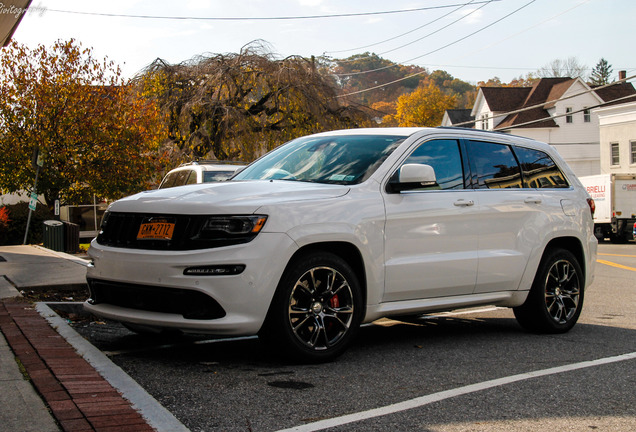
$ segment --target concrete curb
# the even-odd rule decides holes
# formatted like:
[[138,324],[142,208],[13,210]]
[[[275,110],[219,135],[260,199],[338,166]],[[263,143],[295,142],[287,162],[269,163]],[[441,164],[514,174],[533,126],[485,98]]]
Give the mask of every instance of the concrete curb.
[[55,251],[44,247],[39,245],[30,245],[39,250],[66,260],[86,267],[90,264],[90,260],[82,258],[62,252]]
[[116,389],[128,400],[132,403],[134,409],[138,411],[151,426],[159,432],[190,432],[185,426],[156,400],[105,355],[82,337],[45,303],[36,303],[36,309],[67,342]]

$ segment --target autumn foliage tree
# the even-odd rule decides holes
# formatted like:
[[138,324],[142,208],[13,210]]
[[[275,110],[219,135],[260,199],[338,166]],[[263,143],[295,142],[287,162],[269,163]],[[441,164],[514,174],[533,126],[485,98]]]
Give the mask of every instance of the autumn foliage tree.
[[397,112],[394,118],[398,125],[405,127],[440,126],[445,110],[453,108],[456,103],[456,95],[446,95],[437,85],[430,81],[419,86],[416,90],[411,93],[400,96],[397,102]]
[[[337,79],[341,95],[353,94],[346,99],[352,103],[370,106],[379,102],[394,102],[401,95],[413,91],[428,75],[427,70],[422,67],[410,65],[401,65],[380,57],[376,54],[367,52],[362,54],[356,54],[344,59],[336,59],[331,61],[330,71]],[[355,93],[386,83],[396,83],[380,87],[372,91],[360,93]]]
[[152,99],[143,99],[135,87],[127,84],[121,77],[119,68],[111,62],[94,58],[90,49],[84,49],[73,40],[56,42],[50,49],[42,45],[32,50],[14,42],[0,54],[0,188],[6,192],[32,189],[36,171],[31,162],[36,148],[44,157],[44,164],[40,171],[36,193],[43,194],[49,207],[58,198],[62,204],[78,204],[94,194],[104,198],[116,198],[147,188],[161,161],[158,150],[163,137],[160,112]]
[[333,79],[319,72],[313,60],[295,56],[277,60],[261,43],[253,43],[246,46],[238,53],[198,56],[188,61],[173,65],[159,59],[149,66],[137,79],[146,96],[156,98],[166,116],[170,140],[179,151],[182,159],[201,158],[250,161],[263,153],[288,140],[302,135],[332,129],[362,126],[368,119],[360,110],[339,103]]

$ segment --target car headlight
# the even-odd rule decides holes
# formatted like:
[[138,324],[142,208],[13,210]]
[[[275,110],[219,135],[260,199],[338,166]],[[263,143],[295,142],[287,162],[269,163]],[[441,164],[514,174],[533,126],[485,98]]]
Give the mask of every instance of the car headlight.
[[209,243],[209,247],[215,247],[246,243],[254,239],[262,229],[267,219],[266,215],[239,215],[237,216],[211,216],[204,218],[189,240],[195,243]]

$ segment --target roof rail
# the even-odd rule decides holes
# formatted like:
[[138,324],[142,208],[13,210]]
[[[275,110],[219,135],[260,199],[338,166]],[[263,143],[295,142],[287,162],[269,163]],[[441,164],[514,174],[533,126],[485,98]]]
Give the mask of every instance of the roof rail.
[[538,141],[535,139],[531,138],[500,131],[487,130],[468,128],[459,127],[455,126],[439,126],[435,129],[443,129],[460,131],[465,132],[470,132],[492,134],[502,136],[512,137],[524,139],[531,141]]
[[194,165],[208,164],[229,165],[246,165],[246,163],[239,161],[212,160],[200,159],[189,162],[182,163],[178,166],[180,167]]

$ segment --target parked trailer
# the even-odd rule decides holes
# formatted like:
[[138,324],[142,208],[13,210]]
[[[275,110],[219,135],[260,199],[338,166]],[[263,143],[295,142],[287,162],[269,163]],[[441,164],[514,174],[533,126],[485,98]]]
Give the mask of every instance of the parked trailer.
[[634,239],[636,228],[636,175],[632,174],[600,174],[602,175],[587,176],[579,178],[596,204],[596,209],[594,217],[595,229],[595,235],[600,240],[608,238],[613,242],[620,243]]

